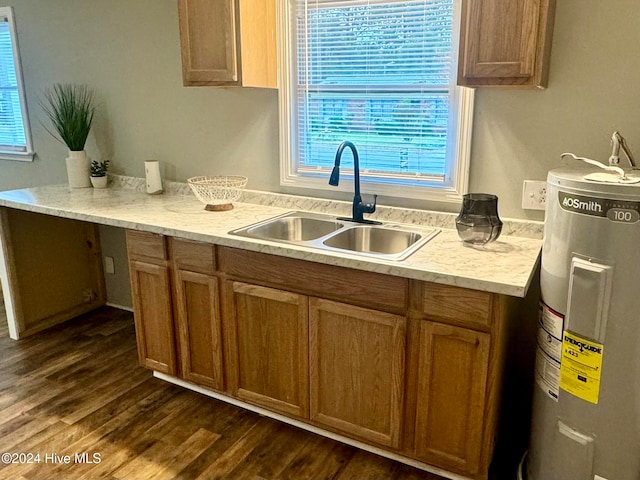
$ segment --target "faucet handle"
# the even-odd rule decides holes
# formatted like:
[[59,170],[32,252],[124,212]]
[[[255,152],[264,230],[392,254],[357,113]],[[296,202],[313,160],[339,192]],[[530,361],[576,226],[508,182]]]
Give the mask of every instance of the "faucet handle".
[[373,203],[363,205],[363,212],[368,214],[373,213],[374,213],[376,209],[377,195],[378,194],[374,194],[373,197]]

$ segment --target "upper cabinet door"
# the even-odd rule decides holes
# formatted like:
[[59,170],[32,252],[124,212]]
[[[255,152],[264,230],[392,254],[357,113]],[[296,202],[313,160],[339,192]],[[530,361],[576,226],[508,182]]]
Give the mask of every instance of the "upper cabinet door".
[[185,86],[239,86],[277,88],[276,21],[276,0],[178,0],[181,50],[182,54],[183,81]]
[[469,86],[501,86],[542,87],[546,86],[555,11],[555,0],[463,0],[463,5],[458,80],[458,85]]
[[277,88],[276,5],[276,0],[240,0],[239,5],[240,29],[240,49],[242,86],[249,87]]
[[235,0],[178,0],[183,76],[183,81],[186,86],[223,84],[228,85],[239,84],[238,43],[237,5]]

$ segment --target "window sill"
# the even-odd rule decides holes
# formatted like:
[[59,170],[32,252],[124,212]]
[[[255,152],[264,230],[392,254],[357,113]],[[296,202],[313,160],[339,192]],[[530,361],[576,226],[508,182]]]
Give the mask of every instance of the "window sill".
[[32,162],[36,154],[35,152],[4,152],[0,151],[0,160],[10,160],[17,161]]
[[[370,195],[375,194],[390,197],[442,202],[461,203],[462,195],[466,191],[457,191],[454,187],[426,185],[412,185],[395,183],[373,182],[364,180],[361,184],[362,193],[364,201],[371,200]],[[353,177],[349,175],[344,175],[338,187],[328,187],[328,175],[318,178],[290,173],[281,177],[280,186],[309,190],[333,192],[339,191],[354,194]]]

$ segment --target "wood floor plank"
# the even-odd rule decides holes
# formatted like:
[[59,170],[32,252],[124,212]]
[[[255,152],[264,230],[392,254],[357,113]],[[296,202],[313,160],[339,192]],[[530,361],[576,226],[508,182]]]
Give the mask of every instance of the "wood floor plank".
[[[23,480],[59,479],[140,480],[164,479],[287,480],[340,480],[385,478],[391,480],[443,480],[419,470],[379,457],[153,378],[151,372],[138,366],[132,313],[106,307],[20,341],[9,340],[7,328],[0,328],[0,451],[48,454],[71,455],[71,463],[0,464],[0,479]],[[100,453],[100,463],[85,463],[95,453]],[[4,313],[0,305],[0,321]]]
[[[39,465],[29,472],[36,478],[43,478],[46,473],[63,478],[81,478],[90,470],[100,470],[100,474],[94,476],[99,479],[102,474],[108,474],[141,453],[156,441],[156,437],[149,437],[146,433],[167,421],[168,412],[174,409],[180,409],[188,398],[178,390],[173,389],[166,395],[149,397],[119,414],[96,429],[91,431],[71,443],[59,446],[55,451],[62,455],[72,455],[86,453],[92,454],[97,452],[101,454],[101,463],[97,466],[89,464],[55,465],[50,467]],[[176,401],[177,397],[183,401]]]
[[219,458],[252,428],[254,427],[260,416],[242,409],[237,409],[228,417],[220,417],[221,425],[217,428],[209,429],[220,435],[220,439],[176,475],[176,480],[191,480],[201,475],[214,462]]
[[15,417],[35,408],[65,391],[66,389],[44,379],[36,379],[32,384],[16,383],[16,387],[11,392],[4,395],[0,398],[0,415],[4,423],[9,421]]
[[[71,426],[61,421],[57,422],[20,443],[20,449],[24,451],[37,451],[41,452],[56,451],[56,445],[69,445],[95,430],[120,413],[137,404],[142,405],[142,400],[149,402],[156,398],[167,397],[167,391],[175,388],[150,377],[147,381],[129,392],[125,392],[119,397]],[[2,445],[6,445],[3,440]]]
[[276,428],[275,421],[262,416],[245,434],[219,457],[204,470],[195,480],[214,480],[231,478],[230,474],[237,466],[241,464],[254,448]]
[[311,438],[307,433],[282,423],[250,452],[240,466],[230,473],[229,477],[239,480],[248,480],[256,477],[267,478],[280,478],[281,473]]
[[348,463],[355,453],[354,449],[346,445],[338,443],[323,437],[315,435],[313,439],[307,443],[281,473],[279,478],[282,480],[319,480],[335,478]]
[[148,480],[170,480],[187,465],[201,454],[214,442],[218,439],[218,435],[201,428],[188,438],[185,442],[178,446],[162,441],[158,441],[140,455],[114,472],[113,476],[122,480],[126,480],[142,476]]

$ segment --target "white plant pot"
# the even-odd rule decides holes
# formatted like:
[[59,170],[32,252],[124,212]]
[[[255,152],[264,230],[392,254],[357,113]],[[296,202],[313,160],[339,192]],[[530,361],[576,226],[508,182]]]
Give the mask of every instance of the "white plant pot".
[[92,186],[97,189],[102,189],[107,187],[107,176],[103,176],[99,177],[91,176],[90,179]]
[[81,151],[70,151],[69,155],[66,159],[66,164],[68,180],[70,188],[84,188],[91,187],[90,174],[90,160],[87,156],[85,150]]

